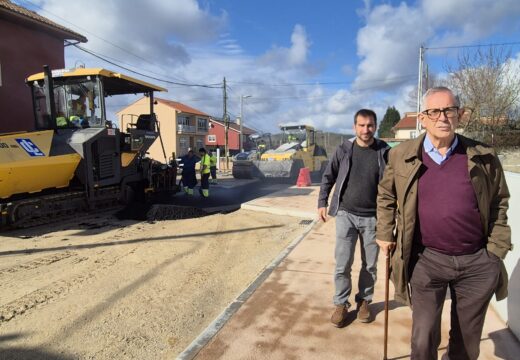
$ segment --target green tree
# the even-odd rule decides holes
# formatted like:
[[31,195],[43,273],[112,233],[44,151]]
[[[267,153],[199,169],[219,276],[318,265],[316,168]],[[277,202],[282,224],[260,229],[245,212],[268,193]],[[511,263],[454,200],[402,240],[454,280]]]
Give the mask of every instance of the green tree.
[[380,138],[393,138],[394,135],[391,129],[398,123],[401,117],[397,109],[393,105],[392,107],[388,107],[383,119],[380,124],[378,133]]

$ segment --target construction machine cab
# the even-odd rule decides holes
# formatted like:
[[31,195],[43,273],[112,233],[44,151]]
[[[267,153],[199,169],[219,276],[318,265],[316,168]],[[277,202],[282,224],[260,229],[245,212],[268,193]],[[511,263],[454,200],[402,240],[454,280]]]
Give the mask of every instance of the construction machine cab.
[[40,130],[83,128],[102,128],[106,126],[104,103],[102,93],[102,78],[93,75],[60,77],[59,70],[48,74],[44,72],[30,77],[27,82],[31,89],[33,98],[35,121],[35,129]]
[[143,93],[150,98],[150,112],[141,115],[140,123],[138,129],[155,131],[155,118],[153,114],[153,91],[164,91],[164,89],[131,77],[104,69],[95,68],[91,69],[80,68],[74,69],[59,69],[51,71],[46,67],[44,72],[30,76],[26,81],[31,88],[33,98],[35,117],[35,129],[40,130],[90,128],[111,128],[113,123],[106,118],[107,113],[105,99],[110,96],[126,94],[134,94]]
[[315,147],[315,131],[313,127],[308,125],[295,125],[291,126],[280,126],[283,136],[283,142],[286,148],[289,146],[297,150],[302,150],[308,152],[314,153]]
[[[81,159],[81,163],[75,167],[74,181],[89,189],[89,194],[94,194],[99,187],[118,185],[123,188],[127,183],[138,184],[140,188],[144,178],[150,178],[150,170],[143,171],[145,164],[151,164],[151,160],[147,158],[147,151],[160,135],[159,128],[154,111],[154,91],[166,91],[162,88],[123,74],[100,68],[59,69],[51,71],[44,65],[44,72],[30,76],[26,81],[32,91],[35,116],[35,126],[37,131],[53,131],[53,144],[59,144],[65,149],[72,148]],[[132,94],[143,94],[148,98],[149,106],[144,108],[133,128],[120,129],[107,119],[107,106],[106,101],[108,97]]]

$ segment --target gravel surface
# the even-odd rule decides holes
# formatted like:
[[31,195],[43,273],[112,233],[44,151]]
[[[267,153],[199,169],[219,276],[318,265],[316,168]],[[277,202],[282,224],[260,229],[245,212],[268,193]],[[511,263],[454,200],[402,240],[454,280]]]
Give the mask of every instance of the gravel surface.
[[57,225],[7,232],[0,237],[0,359],[172,359],[186,347],[288,244],[305,230],[299,219],[241,210],[232,213],[205,216],[188,219],[142,222],[123,220],[110,216],[93,216]]

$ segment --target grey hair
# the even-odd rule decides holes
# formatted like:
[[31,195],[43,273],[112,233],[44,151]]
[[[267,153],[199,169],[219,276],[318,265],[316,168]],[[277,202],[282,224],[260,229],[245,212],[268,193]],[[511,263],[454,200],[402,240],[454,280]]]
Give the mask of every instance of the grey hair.
[[451,94],[454,97],[455,101],[455,106],[460,107],[460,100],[458,95],[454,94],[454,92],[450,89],[446,87],[442,86],[437,86],[439,87],[433,87],[427,90],[425,94],[422,97],[421,106],[421,110],[425,110],[426,102],[427,98],[436,93],[442,92],[446,92]]

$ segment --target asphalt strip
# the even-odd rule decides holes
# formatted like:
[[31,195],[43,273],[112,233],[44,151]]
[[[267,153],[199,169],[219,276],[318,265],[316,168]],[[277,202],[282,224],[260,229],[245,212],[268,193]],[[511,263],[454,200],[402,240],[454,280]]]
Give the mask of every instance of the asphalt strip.
[[311,230],[318,220],[313,220],[305,229],[304,232],[291,242],[259,275],[235,300],[231,302],[217,318],[183,351],[177,356],[176,360],[190,360],[194,358],[203,347],[207,345],[212,338],[222,329],[227,322],[238,310],[256,290],[269,276],[273,271],[290,253],[305,237]]

